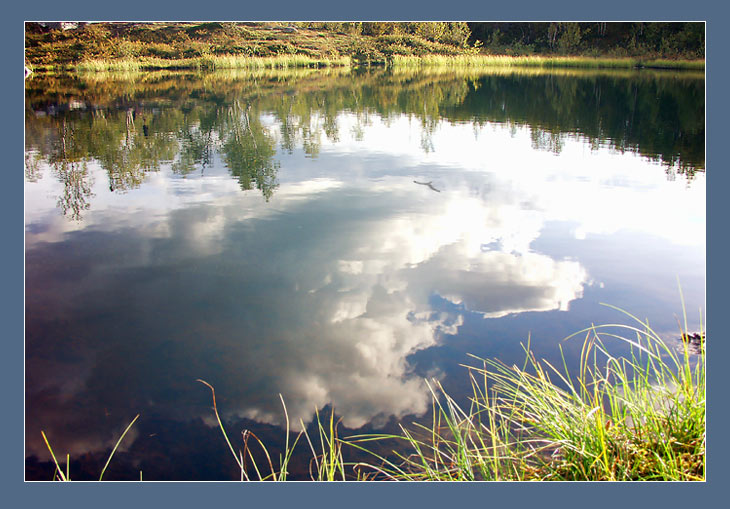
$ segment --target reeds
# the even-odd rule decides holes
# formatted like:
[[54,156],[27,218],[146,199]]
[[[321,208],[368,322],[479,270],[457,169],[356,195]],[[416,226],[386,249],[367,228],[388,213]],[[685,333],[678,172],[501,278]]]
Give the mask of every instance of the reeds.
[[[387,58],[387,66],[397,68],[441,67],[446,68],[495,68],[584,69],[666,69],[705,70],[705,60],[683,60],[592,57],[570,56],[543,56],[537,55],[519,56],[474,54],[452,55],[428,54],[419,56],[409,55],[393,55]],[[149,57],[114,59],[88,59],[74,65],[74,70],[85,72],[121,71],[125,72],[168,69],[214,70],[219,69],[276,69],[350,67],[354,65],[350,56],[344,55],[327,58],[320,58],[299,54],[291,54],[272,56],[248,56],[228,54],[229,55],[207,55],[190,58],[169,58]]]
[[148,70],[177,69],[211,70],[222,69],[280,69],[303,68],[350,67],[350,58],[346,56],[327,58],[315,58],[303,55],[296,54],[262,57],[256,57],[236,55],[211,55],[189,58],[171,59],[148,57],[129,59],[106,59],[86,60],[74,65],[74,70],[84,72],[117,71],[127,72]]
[[679,69],[704,70],[704,60],[650,60],[635,58],[617,58],[570,56],[543,56],[539,55],[519,56],[473,54],[469,55],[434,55],[412,56],[393,55],[388,63],[394,67],[495,67],[568,68],[617,69],[654,68]]

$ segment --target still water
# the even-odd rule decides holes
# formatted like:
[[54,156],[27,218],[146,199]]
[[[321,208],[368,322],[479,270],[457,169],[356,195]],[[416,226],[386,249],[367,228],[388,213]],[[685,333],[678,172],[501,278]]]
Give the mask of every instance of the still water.
[[[457,399],[468,393],[467,353],[520,364],[528,335],[535,355],[556,362],[561,344],[568,364],[574,366],[581,340],[560,340],[593,323],[629,322],[606,302],[647,320],[669,341],[679,336],[680,283],[691,328],[698,329],[705,289],[704,76],[691,73],[609,72],[363,72],[301,70],[253,73],[241,72],[33,77],[25,83],[26,479],[51,480],[54,471],[40,431],[45,431],[58,458],[70,454],[72,479],[97,478],[116,439],[135,415],[141,414],[105,474],[106,479],[198,479],[236,479],[240,475],[214,420],[209,389],[195,381],[202,378],[215,387],[219,407],[234,442],[243,428],[253,430],[275,453],[284,434],[283,396],[294,431],[310,424],[315,410],[334,409],[342,421],[341,436],[355,431],[396,430],[397,422],[414,422],[428,413],[431,399],[423,379],[436,378]],[[306,469],[305,447],[294,468]]]

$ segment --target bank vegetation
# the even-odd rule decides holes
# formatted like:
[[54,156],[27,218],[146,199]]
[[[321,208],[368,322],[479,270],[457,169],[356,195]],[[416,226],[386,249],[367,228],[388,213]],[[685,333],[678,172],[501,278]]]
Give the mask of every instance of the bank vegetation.
[[283,23],[269,22],[139,23],[51,23],[27,22],[25,36],[25,66],[34,71],[130,71],[164,69],[283,68],[297,67],[438,65],[459,66],[505,66],[642,68],[704,68],[704,23],[478,23],[456,22],[305,22]]

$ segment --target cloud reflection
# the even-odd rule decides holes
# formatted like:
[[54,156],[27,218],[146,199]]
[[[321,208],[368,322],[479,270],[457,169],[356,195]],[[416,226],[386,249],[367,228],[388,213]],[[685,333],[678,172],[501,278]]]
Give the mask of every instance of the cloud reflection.
[[[392,177],[369,189],[324,179],[281,185],[272,206],[262,207],[260,196],[232,195],[163,213],[134,214],[134,229],[116,224],[113,217],[98,215],[94,235],[66,238],[88,252],[84,261],[92,268],[74,280],[75,298],[70,309],[55,309],[66,319],[107,313],[106,323],[86,322],[87,335],[105,338],[103,342],[76,340],[85,357],[57,362],[51,372],[79,374],[72,394],[54,396],[34,383],[28,383],[29,425],[40,423],[63,441],[78,433],[80,423],[66,420],[71,404],[85,412],[98,405],[118,415],[138,411],[186,418],[211,416],[203,395],[192,397],[196,377],[214,383],[224,413],[282,425],[283,416],[276,394],[283,394],[292,424],[309,421],[315,409],[332,403],[348,427],[359,427],[370,421],[426,412],[429,398],[422,380],[413,374],[407,356],[437,344],[444,334],[455,334],[463,320],[459,312],[436,311],[430,303],[434,294],[488,318],[531,310],[566,309],[569,301],[579,297],[587,274],[576,261],[557,261],[529,249],[530,242],[539,236],[541,223],[534,211],[524,209],[511,196],[488,190],[475,194],[465,182],[436,195],[404,178]],[[66,442],[67,451],[107,447],[108,439],[97,436],[110,422],[98,410],[95,417],[84,417],[84,442]],[[26,236],[37,257],[52,256],[62,263],[65,250],[54,250],[47,231]],[[44,291],[36,293],[39,300],[49,299],[66,284],[61,271],[44,273]],[[45,458],[44,447],[29,427],[29,451]],[[37,372],[42,353],[31,346],[28,353],[29,373]],[[125,239],[109,247],[104,227]],[[31,322],[37,315],[33,304],[29,310]]]

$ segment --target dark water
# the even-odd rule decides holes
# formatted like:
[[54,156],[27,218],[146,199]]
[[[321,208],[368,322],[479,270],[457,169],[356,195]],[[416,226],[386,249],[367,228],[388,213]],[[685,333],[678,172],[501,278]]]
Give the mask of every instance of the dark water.
[[[34,77],[26,82],[25,166],[26,289],[26,479],[50,479],[54,473],[40,430],[44,430],[59,458],[71,455],[71,478],[97,478],[117,437],[135,415],[141,414],[104,477],[111,479],[168,479],[237,479],[237,468],[214,421],[209,390],[195,379],[212,383],[233,441],[244,428],[253,430],[275,453],[284,434],[281,393],[294,429],[311,422],[315,409],[336,409],[345,433],[395,428],[399,419],[410,423],[428,412],[430,401],[423,378],[437,378],[457,399],[468,392],[467,353],[519,364],[528,334],[536,355],[556,362],[560,339],[593,323],[628,322],[625,317],[600,303],[616,305],[646,319],[666,338],[679,337],[680,282],[691,328],[698,328],[705,287],[704,78],[691,73],[415,73],[294,71],[274,73],[152,74],[130,76]],[[562,342],[568,364],[574,364],[581,341]],[[294,468],[305,469],[308,458],[303,447]]]

